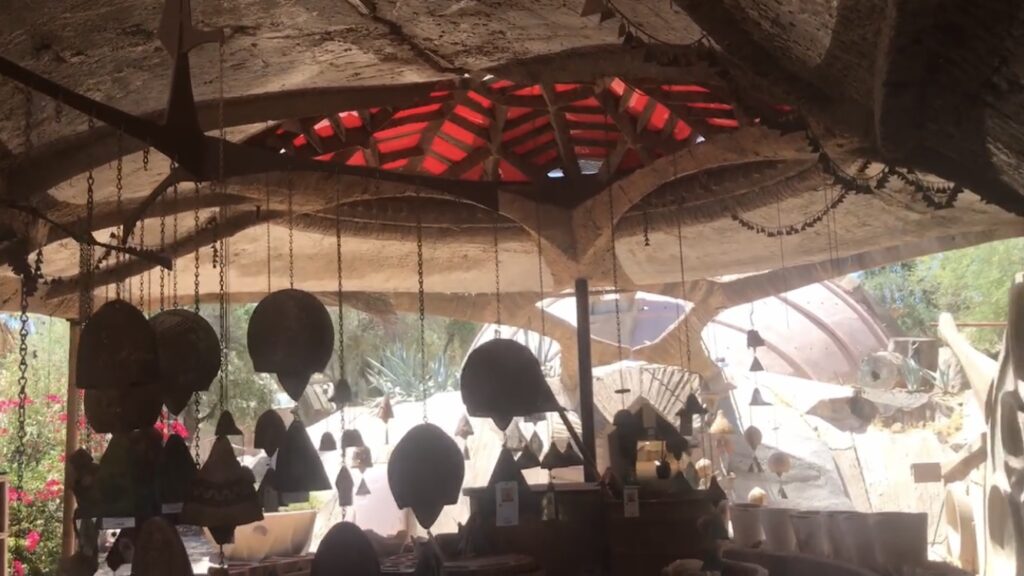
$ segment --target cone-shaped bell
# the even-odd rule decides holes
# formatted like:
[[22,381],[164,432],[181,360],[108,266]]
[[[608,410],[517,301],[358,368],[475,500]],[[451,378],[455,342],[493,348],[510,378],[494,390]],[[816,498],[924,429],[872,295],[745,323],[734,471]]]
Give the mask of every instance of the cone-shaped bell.
[[141,385],[136,387],[92,389],[85,391],[83,402],[86,417],[93,431],[101,433],[124,434],[136,429],[150,428],[157,422],[163,405],[157,385]]
[[504,446],[514,452],[522,451],[527,445],[527,441],[518,423],[514,421],[506,431]]
[[337,444],[333,436],[330,432],[326,431],[322,435],[320,441],[318,449],[319,452],[328,452],[337,450]]
[[203,317],[191,310],[176,308],[163,311],[151,317],[149,321],[154,331],[158,348],[161,393],[164,403],[172,414],[179,415],[187,405],[193,392],[208,390],[219,372],[221,364],[220,344],[215,330]]
[[148,576],[193,576],[192,566],[185,547],[176,528],[165,519],[155,516],[144,523],[136,539],[132,563],[132,573],[137,574],[144,574]]
[[115,574],[121,566],[132,563],[135,547],[133,542],[135,529],[133,527],[119,531],[106,557],[106,564]]
[[366,481],[365,476],[362,476],[358,488],[355,493],[356,495],[361,496],[366,496],[371,494],[371,492]]
[[683,471],[678,471],[671,477],[671,487],[670,491],[674,494],[685,494],[694,492],[694,487],[682,472]]
[[183,503],[188,495],[190,486],[197,472],[197,467],[187,445],[181,436],[174,434],[169,436],[162,449],[156,475],[158,497],[161,505],[171,505]]
[[468,441],[464,441],[462,449],[463,453],[463,456],[465,461],[469,461],[471,458],[469,449],[468,445]]
[[551,442],[550,446],[541,461],[540,466],[546,470],[552,470],[564,467],[565,458],[563,451],[559,448],[555,442]]
[[269,468],[265,473],[257,491],[258,499],[265,513],[270,513],[277,512],[282,504],[280,495],[276,488],[274,479],[275,473],[273,468]]
[[360,448],[366,446],[358,429],[346,429],[342,432],[341,439],[341,449],[344,451],[350,448]]
[[463,414],[460,418],[455,430],[455,436],[463,439],[467,439],[470,436],[474,435],[474,430],[467,414]]
[[613,424],[620,433],[638,437],[643,434],[643,425],[639,417],[630,411],[625,409],[621,409],[614,414],[613,419]]
[[492,421],[499,430],[503,431],[507,430],[511,423],[514,419],[514,417],[510,415],[506,415],[504,416],[496,416],[492,417]]
[[584,463],[582,457],[572,444],[570,441],[562,452],[563,456],[564,467],[584,466]]
[[208,458],[193,481],[180,518],[184,523],[207,527],[218,544],[230,543],[233,537],[234,527],[262,520],[263,514],[252,480],[252,473],[244,469],[235,457],[233,449],[227,437],[219,435],[214,442]]
[[516,460],[517,465],[520,470],[532,469],[540,466],[540,460],[528,445],[525,447]]
[[353,466],[361,472],[373,467],[373,458],[369,446],[361,446],[353,449],[352,460]]
[[338,504],[343,507],[352,506],[354,501],[353,496],[355,485],[351,474],[348,468],[343,465],[340,469],[335,481],[335,487],[338,493]]
[[394,413],[391,401],[389,395],[385,395],[382,399],[377,412],[377,418],[383,421],[386,425],[390,420],[394,418]]
[[764,436],[758,427],[751,425],[744,432],[744,438],[750,448],[755,451],[760,446]]
[[465,472],[465,464],[460,450],[455,442],[437,426],[425,423],[413,427],[394,448],[388,466],[388,481],[397,506],[401,509],[412,508],[419,524],[427,530],[433,525],[444,506],[456,503],[459,499]]
[[687,397],[684,406],[684,410],[691,415],[703,415],[707,413],[707,410],[700,401],[695,394],[691,392]]
[[677,460],[681,460],[683,454],[689,453],[690,445],[686,438],[677,433],[676,434],[668,436],[665,441],[666,450]]
[[219,418],[215,430],[215,436],[242,436],[243,433],[235,422],[234,418],[230,411],[224,409]]
[[691,485],[692,486],[696,487],[700,485],[700,477],[695,465],[691,460],[683,471],[684,476]]
[[750,400],[749,406],[772,406],[772,404],[764,399],[760,390],[760,389],[755,387]]
[[96,310],[81,331],[76,362],[76,383],[78,388],[85,390],[109,389],[118,390],[130,387],[158,385],[160,377],[156,336],[149,321],[143,313],[126,301],[118,299],[109,301]]
[[727,495],[720,485],[716,476],[712,475],[707,491],[707,498],[716,509],[720,502],[727,499]]
[[300,419],[295,418],[287,430],[284,441],[278,451],[275,470],[275,479],[278,491],[283,494],[290,493],[330,490],[331,485],[324,470],[323,464]]
[[528,494],[530,489],[521,471],[518,466],[512,453],[507,448],[502,448],[491,475],[488,482],[488,487],[493,488],[499,483],[504,482],[515,482],[519,487],[520,495]]
[[347,522],[339,522],[330,528],[322,540],[312,561],[310,576],[379,576],[381,571],[376,551],[363,530],[354,524]]
[[253,312],[248,325],[247,338],[248,350],[256,372],[273,373],[278,375],[279,382],[293,400],[299,401],[311,375],[324,370],[332,355],[334,343],[334,331],[329,313],[322,303],[312,294],[294,289],[286,289],[271,293],[260,301]]
[[784,487],[780,486],[778,492],[780,499],[788,499],[788,495],[785,490]]
[[693,434],[693,423],[692,414],[688,412],[685,408],[682,408],[676,412],[676,415],[679,420],[679,433],[684,436],[689,436]]
[[112,435],[112,437],[100,461],[97,480],[99,494],[100,516],[105,517],[136,517],[136,512],[135,506],[138,499],[138,488],[134,481],[133,459],[131,446],[127,435]]
[[543,453],[544,449],[544,444],[537,430],[535,429],[530,438],[528,442],[528,447],[535,456],[539,457],[539,455]]
[[764,371],[764,367],[758,357],[755,355],[749,368],[749,372],[760,372]]
[[346,378],[343,377],[335,382],[330,400],[339,409],[348,404],[352,401],[353,396],[351,388]]
[[490,340],[480,345],[471,352],[464,363],[460,379],[462,399],[470,415],[478,417],[517,416],[527,416],[535,413],[557,411],[559,406],[545,378],[539,362],[530,349],[517,341],[499,338]]
[[760,334],[756,329],[752,329],[747,331],[747,347],[753,349],[765,346],[766,342]]
[[274,410],[270,409],[261,414],[256,423],[254,433],[254,447],[265,451],[268,457],[273,457],[283,441],[286,434],[286,428],[283,420],[279,414]]

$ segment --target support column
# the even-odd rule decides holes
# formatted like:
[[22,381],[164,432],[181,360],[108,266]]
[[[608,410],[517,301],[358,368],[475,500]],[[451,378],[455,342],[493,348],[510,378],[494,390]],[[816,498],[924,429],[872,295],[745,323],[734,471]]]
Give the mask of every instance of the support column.
[[[577,345],[578,355],[579,393],[580,397],[579,406],[581,422],[583,448],[586,452],[584,459],[596,463],[593,380],[592,371],[589,285],[587,278],[578,278],[575,283],[575,296],[577,316]],[[600,471],[589,467],[584,468],[586,482],[595,482],[600,479],[595,475]]]
[[[68,375],[66,405],[67,414],[65,446],[65,454],[70,455],[79,447],[79,436],[78,423],[80,416],[80,406],[78,389],[76,385],[77,371],[77,354],[81,325],[78,320],[69,320],[69,332]],[[66,458],[64,475],[63,512],[62,543],[62,558],[71,557],[75,550],[74,515],[76,505],[71,486],[73,480],[71,469],[70,458]]]

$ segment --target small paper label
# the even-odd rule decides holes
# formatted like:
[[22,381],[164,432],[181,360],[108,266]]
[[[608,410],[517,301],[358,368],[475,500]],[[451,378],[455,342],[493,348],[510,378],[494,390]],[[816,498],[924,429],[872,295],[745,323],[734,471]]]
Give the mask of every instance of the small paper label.
[[183,503],[179,502],[177,503],[166,503],[162,505],[162,514],[177,514],[182,512],[183,508]]
[[496,484],[496,501],[497,505],[496,516],[496,526],[513,526],[518,525],[519,517],[519,501],[518,484],[515,482],[500,482]]
[[631,518],[639,517],[640,513],[638,487],[632,486],[623,487],[624,517]]
[[103,518],[102,523],[103,529],[122,529],[135,527],[135,517],[109,517],[107,518]]

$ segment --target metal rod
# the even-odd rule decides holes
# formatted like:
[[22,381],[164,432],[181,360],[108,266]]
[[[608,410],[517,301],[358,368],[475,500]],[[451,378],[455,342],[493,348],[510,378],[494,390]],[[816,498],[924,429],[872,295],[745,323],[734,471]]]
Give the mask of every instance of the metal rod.
[[[76,381],[77,375],[76,371],[78,346],[81,329],[81,323],[77,320],[69,320],[69,335],[68,376],[66,406],[67,412],[65,446],[65,455],[68,456],[78,449],[79,441],[79,434],[78,427],[80,402]],[[70,458],[66,456],[65,461],[62,524],[62,558],[68,558],[75,552],[75,546],[74,515],[76,504],[72,490],[73,478]]]
[[[585,461],[592,463],[596,463],[593,380],[592,371],[589,286],[587,278],[578,278],[575,283],[575,293],[577,317],[577,337],[579,377],[579,410],[581,419],[582,435],[582,455]],[[590,466],[585,468],[585,481],[596,482],[599,478],[595,464],[592,470]]]

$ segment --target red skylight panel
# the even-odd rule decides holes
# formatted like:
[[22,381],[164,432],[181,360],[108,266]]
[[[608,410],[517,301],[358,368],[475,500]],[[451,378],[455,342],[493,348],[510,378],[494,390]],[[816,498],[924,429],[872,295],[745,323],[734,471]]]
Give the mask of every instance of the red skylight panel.
[[471,90],[466,93],[468,97],[483,106],[484,108],[489,109],[493,107],[493,102],[489,99]]
[[444,172],[448,169],[448,165],[433,156],[425,155],[421,163],[421,169],[431,174],[436,175],[442,174]]
[[322,138],[326,138],[331,137],[334,133],[333,127],[330,125],[329,121],[325,119],[320,121],[314,126],[314,130],[318,136]]
[[554,140],[556,135],[551,131],[546,131],[529,140],[528,141],[513,148],[512,151],[517,154],[525,154],[534,149],[546,143]]
[[481,114],[465,106],[460,105],[455,108],[455,112],[464,118],[477,125],[483,127],[488,127],[490,124],[490,120]]
[[377,143],[378,149],[381,153],[389,153],[408,149],[417,145],[422,135],[418,132],[409,135],[391,139]]
[[431,150],[440,156],[454,163],[459,161],[466,157],[468,153],[442,138],[435,138],[431,146]]
[[401,119],[406,117],[438,111],[442,108],[442,103],[435,103],[437,104],[432,104],[410,108],[398,111],[393,115],[393,119]]
[[417,133],[427,126],[428,122],[424,121],[414,122],[404,125],[379,131],[374,134],[374,138],[379,141],[388,140],[408,135],[413,133]]
[[346,111],[338,114],[339,122],[347,129],[351,129],[363,126],[363,122],[357,111]]
[[485,141],[462,127],[450,121],[446,121],[442,126],[441,131],[459,141],[475,148],[484,145]]
[[699,85],[661,85],[660,87],[662,91],[676,93],[708,93],[711,91]]

